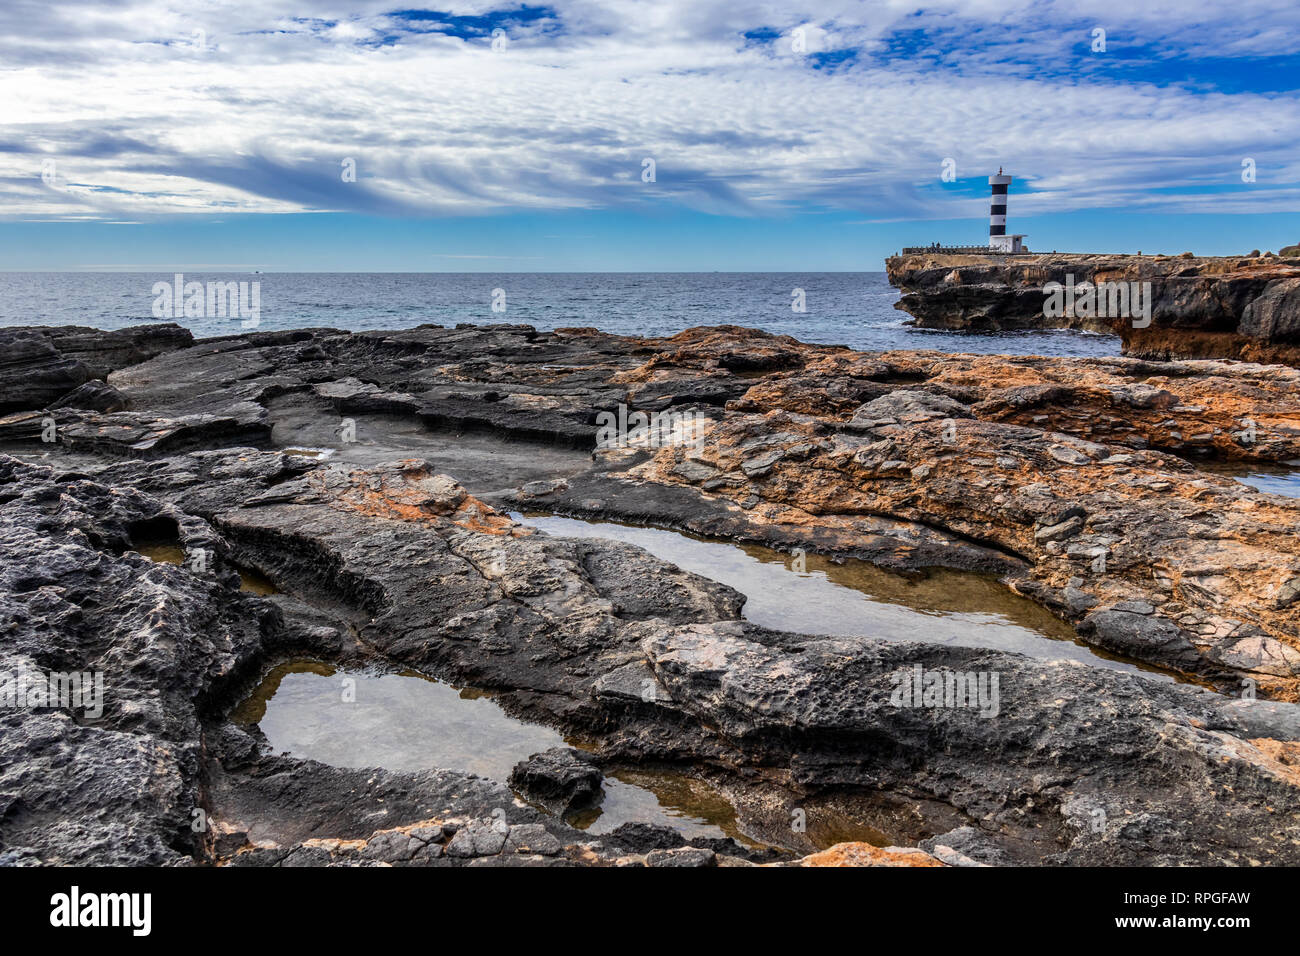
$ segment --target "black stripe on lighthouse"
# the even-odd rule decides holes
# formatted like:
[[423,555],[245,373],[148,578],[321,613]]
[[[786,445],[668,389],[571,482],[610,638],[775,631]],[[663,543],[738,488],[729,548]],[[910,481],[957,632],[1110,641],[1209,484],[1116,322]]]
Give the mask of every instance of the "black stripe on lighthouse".
[[[1007,200],[1011,177],[1004,176],[1000,168],[996,177],[990,177],[991,196],[989,234],[991,247],[994,238],[1006,236],[1006,224]],[[994,182],[993,179],[1005,179],[1005,182]]]

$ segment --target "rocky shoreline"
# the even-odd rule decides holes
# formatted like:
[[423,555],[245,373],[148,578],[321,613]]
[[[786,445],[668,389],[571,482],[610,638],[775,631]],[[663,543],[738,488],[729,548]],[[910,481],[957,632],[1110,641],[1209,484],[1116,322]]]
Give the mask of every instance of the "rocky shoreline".
[[[1300,371],[1238,362],[1016,358],[917,352],[866,354],[733,327],[694,329],[665,340],[506,325],[357,333],[314,328],[195,341],[174,325],[116,331],[7,329],[0,373],[0,674],[102,671],[107,689],[100,716],[57,707],[0,707],[0,862],[183,865],[860,865],[1295,864],[1300,861],[1300,500],[1261,493],[1210,470],[1212,462],[1286,462],[1300,457]],[[746,621],[743,594],[626,544],[538,533],[510,515],[516,509],[635,522],[878,565],[914,577],[939,568],[996,576],[1009,591],[1050,610],[1088,644],[1177,680],[945,643],[790,634]],[[511,715],[560,730],[579,749],[541,755],[501,781],[446,768],[414,772],[341,768],[274,752],[258,729],[233,722],[230,712],[274,663],[302,655],[333,664],[408,669],[491,694]],[[556,812],[618,766],[667,767],[724,791],[755,843],[683,837],[669,828],[635,824],[593,837]],[[996,710],[899,702],[911,673],[998,675]],[[671,436],[622,431],[597,447],[601,416],[620,409],[669,422]],[[873,843],[835,841],[825,820],[850,819],[880,835]],[[202,562],[153,561],[138,549],[160,539]],[[240,581],[254,571],[277,593],[252,593]]]
[[[1300,364],[1300,258],[1253,255],[1242,257],[1149,256],[1051,253],[1015,256],[922,254],[892,256],[885,261],[889,282],[904,294],[895,307],[912,314],[915,325],[924,328],[981,331],[1064,328],[1119,335],[1125,356],[1157,360],[1225,358],[1260,363]],[[1150,284],[1150,315],[1136,320],[1129,314],[1100,315],[1084,310],[1046,315],[1044,287],[1052,282],[1075,287],[1088,283]]]

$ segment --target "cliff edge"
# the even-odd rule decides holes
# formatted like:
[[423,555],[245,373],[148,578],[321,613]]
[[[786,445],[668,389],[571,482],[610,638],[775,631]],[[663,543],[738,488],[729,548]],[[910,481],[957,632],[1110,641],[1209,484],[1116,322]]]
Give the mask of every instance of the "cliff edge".
[[[935,254],[922,253],[889,257],[885,264],[890,283],[904,293],[895,307],[907,311],[921,328],[982,331],[1052,328],[1073,328],[1120,335],[1125,355],[1151,360],[1225,358],[1272,364],[1300,365],[1300,257],[1183,257],[1054,253],[1016,256]],[[1078,294],[1106,283],[1106,291],[1091,301]],[[1053,299],[1051,282],[1061,284],[1063,296]]]

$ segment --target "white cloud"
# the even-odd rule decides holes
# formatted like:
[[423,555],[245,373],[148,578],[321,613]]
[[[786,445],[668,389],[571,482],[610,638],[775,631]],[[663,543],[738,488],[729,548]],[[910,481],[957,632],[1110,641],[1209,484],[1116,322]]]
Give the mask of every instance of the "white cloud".
[[[975,0],[914,5],[894,2],[726,3],[561,0],[553,18],[510,26],[508,50],[494,53],[486,36],[463,38],[427,32],[436,22],[403,23],[389,2],[211,2],[189,8],[156,1],[53,5],[16,0],[0,12],[0,211],[6,218],[93,217],[119,221],[183,214],[355,211],[394,216],[475,215],[514,209],[641,208],[668,202],[717,213],[761,215],[815,207],[905,218],[978,216],[984,197],[957,199],[939,184],[940,162],[951,155],[961,176],[983,176],[1002,163],[1037,192],[1013,198],[1017,214],[1122,205],[1165,210],[1300,211],[1296,142],[1300,108],[1293,95],[1200,92],[1176,86],[1120,83],[1085,51],[1089,23],[1105,26],[1111,44],[1214,57],[1283,53],[1300,17],[1291,5],[1170,2]],[[902,30],[927,29],[940,45],[910,62],[884,52]],[[816,70],[814,56],[856,50],[856,58],[835,70]],[[477,2],[448,5],[452,16],[474,16],[509,8]],[[1241,184],[1239,160],[1248,155],[1258,163],[1258,183]],[[791,55],[790,32],[804,27],[809,57]],[[645,157],[656,160],[656,183],[640,179]],[[356,160],[356,183],[340,177],[345,158]],[[780,39],[746,41],[741,34],[766,30]],[[44,161],[55,161],[52,183],[41,180]]]

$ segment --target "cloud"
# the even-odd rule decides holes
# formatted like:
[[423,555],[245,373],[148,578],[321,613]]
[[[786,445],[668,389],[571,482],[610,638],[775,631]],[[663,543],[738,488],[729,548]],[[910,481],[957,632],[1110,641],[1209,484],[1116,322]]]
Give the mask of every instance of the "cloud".
[[[955,218],[981,215],[983,177],[1001,164],[1019,177],[1011,200],[1016,214],[1091,208],[1229,212],[1300,211],[1299,103],[1286,84],[1300,13],[1290,2],[1115,1],[942,0],[927,4],[833,0],[815,3],[568,0],[523,5],[477,0],[425,10],[369,0],[216,0],[190,12],[159,0],[50,3],[12,0],[0,8],[0,207],[5,218],[96,218],[131,222],[181,215],[341,211],[393,217],[470,216],[521,210],[686,208],[725,215],[762,216],[839,209],[874,218]],[[949,156],[958,164],[958,183],[940,182],[941,162]],[[1241,160],[1256,162],[1257,182],[1241,182]],[[1106,30],[1106,51],[1090,48],[1097,27]],[[646,157],[656,161],[655,181],[641,179]],[[343,179],[345,159],[355,160],[355,182]],[[505,47],[493,50],[494,32],[504,31]]]

